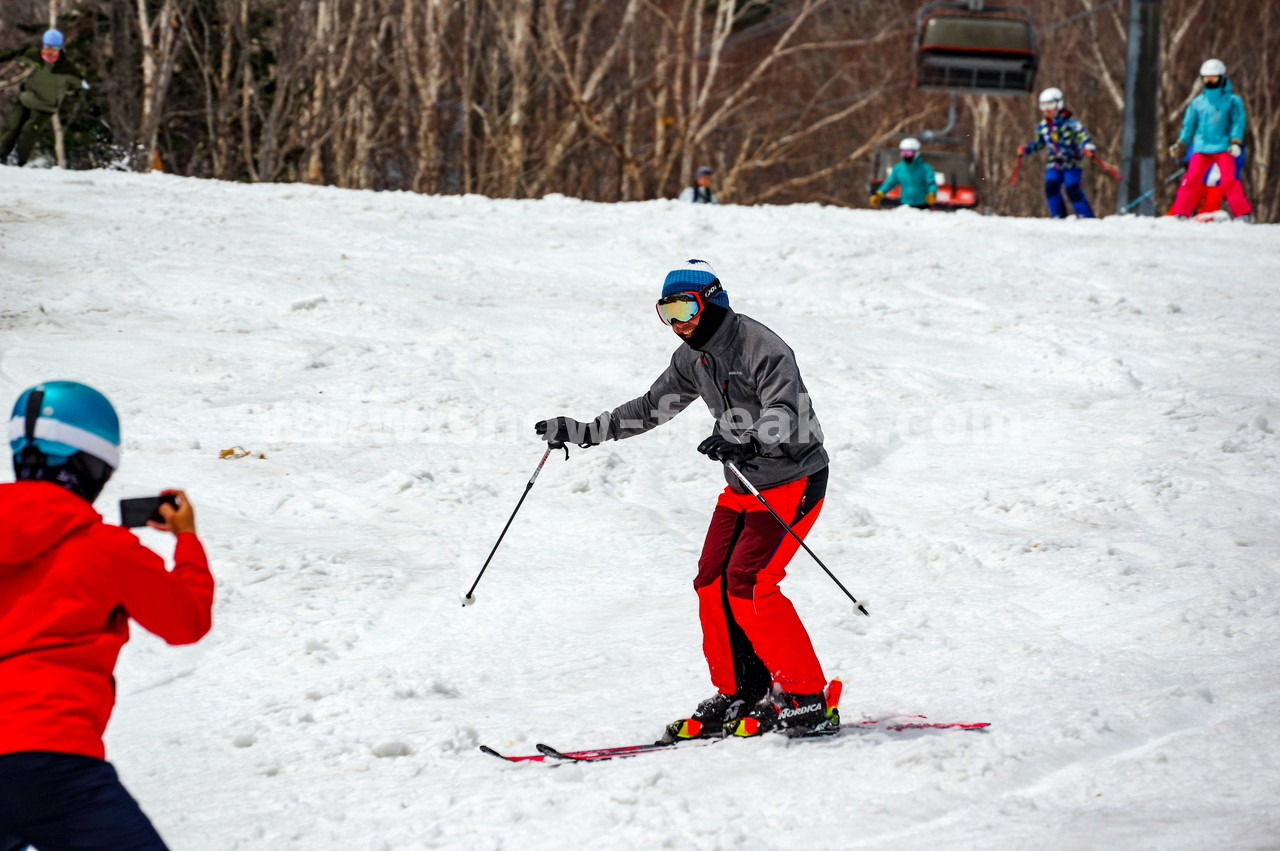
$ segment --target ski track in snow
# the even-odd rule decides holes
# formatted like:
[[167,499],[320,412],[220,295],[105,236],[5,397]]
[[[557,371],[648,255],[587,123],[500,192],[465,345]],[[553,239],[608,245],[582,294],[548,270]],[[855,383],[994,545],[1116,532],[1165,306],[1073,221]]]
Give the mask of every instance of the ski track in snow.
[[[123,778],[175,849],[676,848],[682,849],[1275,848],[1280,831],[1278,642],[1280,299],[1274,284],[1280,228],[1128,218],[1064,222],[801,206],[699,209],[663,201],[603,206],[555,196],[525,202],[189,180],[162,175],[0,169],[0,399],[44,378],[81,379],[106,391],[123,416],[124,464],[96,505],[112,520],[116,500],[176,485],[190,490],[218,583],[214,631],[198,645],[174,649],[136,628],[118,667],[119,700],[106,745]],[[736,308],[769,324],[795,347],[833,456],[831,494],[809,543],[873,614],[863,619],[801,552],[784,587],[807,623],[828,674],[844,678],[846,719],[918,712],[943,721],[990,720],[989,732],[881,733],[794,744],[768,739],[590,765],[505,765],[478,752],[480,742],[510,753],[648,741],[709,693],[690,582],[720,474],[693,450],[710,425],[701,405],[647,436],[550,458],[467,609],[459,605],[542,454],[531,423],[561,412],[584,420],[645,391],[677,342],[652,316],[662,274],[691,255],[715,265]],[[143,541],[168,556],[172,539],[144,529]]]

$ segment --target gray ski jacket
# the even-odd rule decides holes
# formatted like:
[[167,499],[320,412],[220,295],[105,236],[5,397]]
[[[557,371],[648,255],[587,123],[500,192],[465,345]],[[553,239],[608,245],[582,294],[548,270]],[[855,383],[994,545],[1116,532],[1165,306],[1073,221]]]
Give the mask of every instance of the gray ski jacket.
[[[754,438],[762,454],[751,462],[756,468],[742,471],[757,489],[783,485],[823,469],[830,462],[823,445],[823,435],[791,348],[779,336],[763,324],[729,309],[723,322],[700,351],[683,344],[674,353],[668,367],[645,394],[610,411],[608,437],[619,439],[636,436],[668,421],[701,396],[716,421],[715,428],[720,435],[738,443]],[[747,491],[726,467],[725,479],[737,492]]]

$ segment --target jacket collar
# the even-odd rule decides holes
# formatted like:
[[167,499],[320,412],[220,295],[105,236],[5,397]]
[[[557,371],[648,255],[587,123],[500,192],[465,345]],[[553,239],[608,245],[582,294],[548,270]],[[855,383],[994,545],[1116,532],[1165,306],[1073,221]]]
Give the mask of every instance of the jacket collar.
[[722,308],[716,307],[723,312],[723,316],[718,325],[704,341],[696,332],[691,339],[682,343],[697,351],[714,355],[719,355],[729,350],[737,336],[740,323],[738,315],[730,308]]

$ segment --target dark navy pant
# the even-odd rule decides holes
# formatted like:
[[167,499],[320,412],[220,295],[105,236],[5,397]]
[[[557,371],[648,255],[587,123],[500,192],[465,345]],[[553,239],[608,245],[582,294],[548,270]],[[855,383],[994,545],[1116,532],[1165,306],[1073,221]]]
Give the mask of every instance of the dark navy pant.
[[1045,169],[1045,192],[1048,206],[1052,217],[1064,219],[1067,215],[1061,192],[1064,190],[1078,216],[1082,218],[1093,218],[1094,214],[1081,185],[1082,172],[1079,167],[1063,169],[1051,164]]
[[106,761],[87,756],[46,752],[23,752],[0,755],[0,851],[16,851],[28,843],[40,851],[167,851],[165,844],[138,805],[121,783],[114,768]]

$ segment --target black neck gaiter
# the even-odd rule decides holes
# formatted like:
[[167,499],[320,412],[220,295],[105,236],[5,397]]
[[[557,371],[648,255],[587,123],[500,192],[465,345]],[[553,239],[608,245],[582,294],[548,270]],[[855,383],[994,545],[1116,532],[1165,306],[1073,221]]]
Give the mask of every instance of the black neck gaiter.
[[684,338],[683,342],[695,350],[702,350],[722,324],[728,314],[728,309],[714,303],[707,303],[703,309],[703,316],[693,334],[688,338]]

